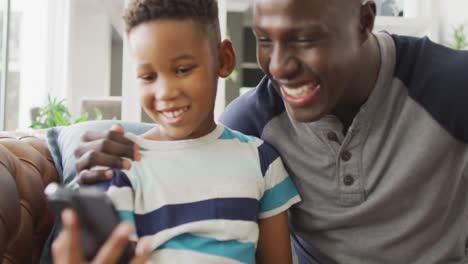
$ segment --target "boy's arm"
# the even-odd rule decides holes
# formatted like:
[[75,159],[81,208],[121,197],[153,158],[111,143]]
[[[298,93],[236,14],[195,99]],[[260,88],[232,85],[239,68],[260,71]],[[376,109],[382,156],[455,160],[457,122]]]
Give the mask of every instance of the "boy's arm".
[[138,239],[134,213],[134,192],[131,181],[126,173],[122,171],[113,169],[114,177],[112,178],[110,186],[106,192],[113,202],[114,206],[118,213],[122,221],[127,222],[132,225],[134,229],[134,233],[130,238],[130,240],[136,242]]
[[288,217],[287,212],[290,207],[301,201],[300,197],[292,180],[285,169],[281,159],[275,149],[264,141],[258,148],[259,154],[260,166],[263,174],[264,186],[264,192],[260,201],[259,216],[259,239],[257,249],[257,259],[259,263],[292,263],[291,248],[289,236],[288,221]]
[[292,257],[289,234],[288,223],[288,216],[286,211],[271,217],[259,220],[259,238],[257,248],[256,260],[258,264],[271,263],[292,263]]

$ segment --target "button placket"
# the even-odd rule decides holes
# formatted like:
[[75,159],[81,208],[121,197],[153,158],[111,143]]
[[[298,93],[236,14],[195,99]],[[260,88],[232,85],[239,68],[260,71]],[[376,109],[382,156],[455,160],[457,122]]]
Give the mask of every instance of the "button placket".
[[327,133],[327,139],[330,141],[335,142],[339,142],[339,140],[338,136],[335,132],[331,131]]
[[352,156],[352,154],[348,151],[343,151],[340,156],[342,161],[346,162],[350,161],[350,160]]
[[338,173],[340,188],[340,203],[344,206],[354,206],[359,204],[363,202],[365,198],[364,192],[362,188],[360,171],[359,166],[359,147],[353,147],[357,143],[355,138],[353,139],[346,139],[341,147],[337,157]]
[[355,180],[353,176],[348,174],[349,175],[345,175],[343,178],[343,182],[345,186],[349,186],[353,185]]

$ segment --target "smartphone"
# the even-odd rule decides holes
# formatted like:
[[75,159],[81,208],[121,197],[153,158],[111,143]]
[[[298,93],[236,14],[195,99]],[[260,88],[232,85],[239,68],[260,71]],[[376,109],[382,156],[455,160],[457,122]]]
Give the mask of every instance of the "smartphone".
[[[96,255],[100,248],[110,236],[114,228],[119,224],[121,220],[110,199],[104,192],[99,189],[91,187],[81,187],[75,190],[65,188],[55,183],[51,183],[46,187],[45,191],[50,209],[54,215],[56,222],[61,226],[61,213],[66,208],[72,208],[77,212],[79,219],[81,245],[86,261],[91,261]],[[134,251],[129,241],[122,255],[119,263],[129,263],[134,255]]]

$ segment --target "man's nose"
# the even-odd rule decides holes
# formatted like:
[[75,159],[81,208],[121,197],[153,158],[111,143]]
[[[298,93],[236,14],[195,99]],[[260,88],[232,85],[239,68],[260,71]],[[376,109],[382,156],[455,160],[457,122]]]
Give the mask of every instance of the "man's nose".
[[272,53],[270,59],[269,67],[269,71],[271,75],[274,79],[281,79],[288,80],[294,78],[299,70],[299,64],[296,58],[294,57],[292,52],[286,47],[279,45],[275,45]]

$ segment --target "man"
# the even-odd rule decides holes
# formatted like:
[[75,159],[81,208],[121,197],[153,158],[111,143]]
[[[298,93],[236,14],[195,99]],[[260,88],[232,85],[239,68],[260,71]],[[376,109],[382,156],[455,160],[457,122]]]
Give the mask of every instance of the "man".
[[[239,98],[227,108],[221,119],[226,126],[262,138],[275,146],[280,153],[304,201],[290,211],[293,242],[301,264],[319,261],[328,263],[465,263],[468,259],[466,252],[468,201],[468,114],[465,104],[468,98],[468,53],[451,50],[424,39],[394,36],[383,33],[372,34],[376,9],[373,1],[347,0],[255,0],[253,30],[257,38],[259,64],[267,76],[255,90]],[[117,128],[106,141],[101,141],[102,135],[88,134],[77,153],[81,182],[92,182],[106,176],[111,177],[108,171],[88,171],[95,165],[127,168],[130,164],[113,155],[135,157],[134,145],[126,143]],[[99,142],[112,142],[112,148],[101,148]]]

